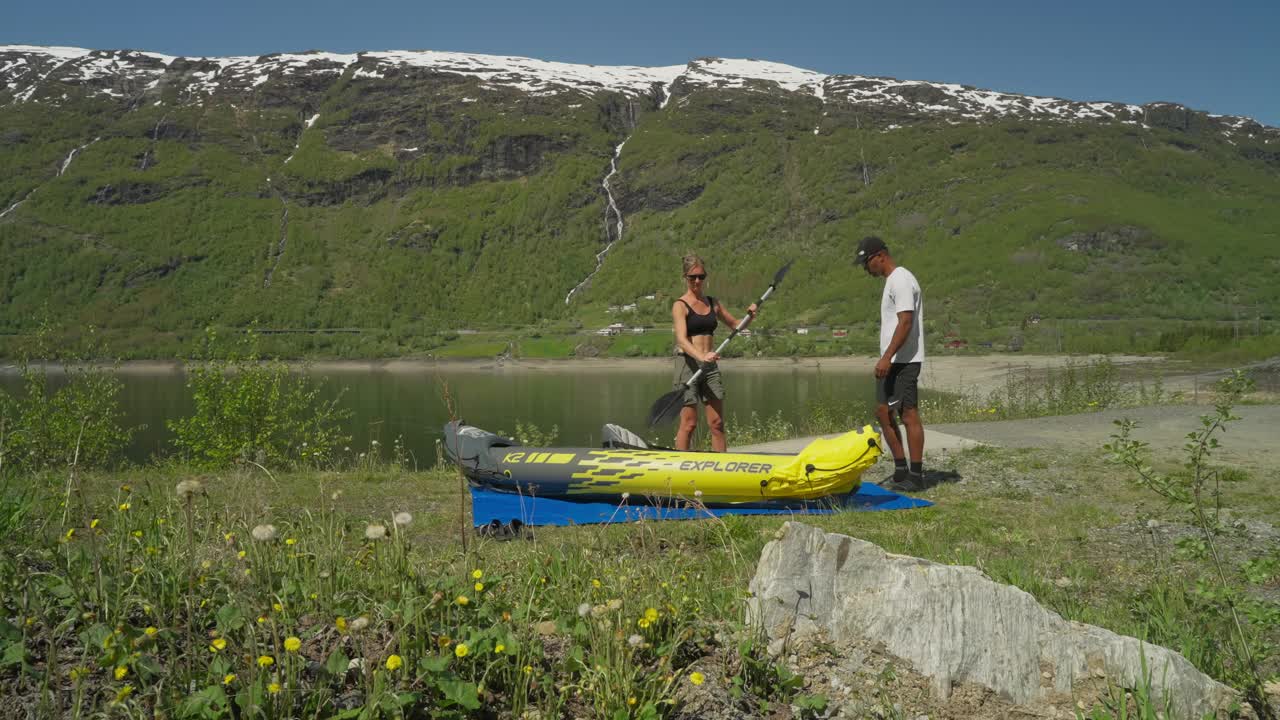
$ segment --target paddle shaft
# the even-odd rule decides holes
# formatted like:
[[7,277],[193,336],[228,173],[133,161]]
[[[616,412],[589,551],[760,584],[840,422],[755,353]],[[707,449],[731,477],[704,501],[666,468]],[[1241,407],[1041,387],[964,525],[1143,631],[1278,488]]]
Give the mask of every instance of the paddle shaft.
[[[714,351],[718,356],[732,339],[748,326],[755,316],[755,312],[748,312],[746,316],[733,329],[729,336],[724,339]],[[700,368],[683,384],[687,387],[692,387],[700,378],[704,373],[704,369],[699,362]],[[775,285],[771,284],[756,302],[757,312],[775,289]]]

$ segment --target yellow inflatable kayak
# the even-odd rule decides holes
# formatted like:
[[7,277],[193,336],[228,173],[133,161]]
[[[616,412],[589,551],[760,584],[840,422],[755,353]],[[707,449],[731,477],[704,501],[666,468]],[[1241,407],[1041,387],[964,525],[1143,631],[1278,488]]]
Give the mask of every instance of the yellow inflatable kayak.
[[625,497],[631,503],[664,503],[676,499],[697,500],[708,507],[756,505],[777,506],[847,494],[859,487],[861,474],[875,463],[880,453],[880,437],[869,425],[833,438],[815,440],[796,454],[694,452],[646,447],[640,438],[617,426],[605,425],[605,448],[530,447],[457,421],[445,425],[445,447],[473,485],[484,489],[583,502],[619,502]]

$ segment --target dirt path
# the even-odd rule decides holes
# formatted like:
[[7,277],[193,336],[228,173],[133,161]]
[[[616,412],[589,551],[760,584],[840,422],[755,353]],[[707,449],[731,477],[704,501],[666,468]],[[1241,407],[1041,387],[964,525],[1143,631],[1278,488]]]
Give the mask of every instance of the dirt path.
[[[1068,446],[1076,448],[1092,447],[1100,449],[1117,429],[1113,421],[1126,417],[1139,422],[1141,426],[1132,433],[1134,438],[1150,443],[1154,450],[1181,449],[1188,433],[1200,427],[1199,416],[1213,411],[1202,405],[1162,405],[1085,414],[1005,421],[931,425],[929,429],[998,446],[1046,448]],[[1235,413],[1241,417],[1220,436],[1221,448],[1217,456],[1224,461],[1249,464],[1261,468],[1280,469],[1280,405],[1246,405],[1235,408]]]

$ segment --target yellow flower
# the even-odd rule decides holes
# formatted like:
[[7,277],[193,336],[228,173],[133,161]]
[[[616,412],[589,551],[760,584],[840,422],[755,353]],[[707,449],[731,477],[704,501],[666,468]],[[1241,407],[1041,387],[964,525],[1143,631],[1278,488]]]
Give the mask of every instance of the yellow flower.
[[122,680],[128,675],[128,668],[125,666],[117,666],[114,671],[114,676],[117,681]]
[[505,645],[501,643],[497,643],[494,649],[494,653],[500,654],[505,651]]
[[132,532],[133,537],[137,538],[141,538],[143,536],[143,532],[140,530],[136,530]]
[[705,676],[701,672],[693,671],[689,676],[690,682],[696,686],[699,686],[705,682]]
[[[257,618],[257,622],[260,624],[264,624],[266,621],[266,617],[262,615],[261,615]],[[249,572],[246,568],[246,573]]]
[[301,640],[295,636],[290,636],[285,639],[284,643],[284,647],[286,651],[295,653],[299,651],[301,647]]
[[455,602],[460,606],[464,606],[468,605],[470,601],[468,597],[464,595],[461,595],[456,598]]
[[118,510],[123,512],[129,510],[132,504],[125,502],[127,503],[122,503],[118,505]]
[[273,665],[275,661],[273,657],[268,655],[262,655],[257,658],[257,663],[259,666],[264,668]]
[[276,602],[277,603],[273,603],[272,607],[275,612],[281,612],[283,611],[283,607],[280,603]]
[[226,532],[224,535],[224,540],[229,543],[235,538],[234,534],[230,532]]
[[281,685],[276,682],[272,682],[268,685],[267,689],[270,694],[278,694],[281,690]]
[[237,552],[237,554],[240,559],[242,559],[246,557],[246,551],[242,550]]
[[153,626],[148,626],[144,631],[145,635],[149,637],[154,637],[158,633],[158,629]]
[[95,519],[92,519],[90,525],[91,529],[96,529],[101,521],[97,518],[93,518]]
[[285,544],[290,546],[295,545],[297,544],[297,540],[294,538],[290,538],[286,539]]
[[637,704],[637,700],[634,696],[630,696],[632,697],[629,697],[627,703],[629,706],[633,706]]
[[637,620],[637,625],[642,629],[647,629],[650,625],[650,621],[643,617]]
[[474,590],[478,593],[483,592],[485,586],[480,582],[476,582],[474,585]]
[[156,521],[157,525],[164,525],[167,521],[163,518],[158,518]]
[[73,536],[75,532],[75,528],[71,528],[66,531],[65,536],[65,540],[70,540]]
[[645,619],[652,623],[656,622],[659,617],[659,612],[654,608],[651,607],[646,609],[644,615]]
[[223,681],[223,685],[229,685],[237,679],[237,675],[233,673],[229,673],[224,676]]
[[530,674],[533,672],[533,668],[529,665],[525,665],[522,671],[526,674]]
[[210,651],[216,653],[226,648],[228,642],[223,638],[215,638],[210,645]]
[[452,641],[450,637],[441,635],[437,639],[437,643],[440,648],[444,648],[449,646]]
[[134,689],[132,685],[125,685],[116,693],[116,702],[118,703],[122,702],[130,696]]
[[335,621],[335,625],[338,630],[343,633],[347,633],[347,622],[344,616],[338,616]]
[[465,657],[469,652],[468,646],[464,643],[458,643],[455,647],[454,651],[456,656],[459,658]]
[[592,579],[592,584],[594,588],[600,588],[602,585],[601,581],[598,579]]
[[385,663],[385,667],[390,671],[395,671],[402,667],[403,663],[403,660],[401,656],[393,654],[388,657]]
[[474,569],[472,574],[473,579],[480,580],[483,576],[483,572],[479,569]]

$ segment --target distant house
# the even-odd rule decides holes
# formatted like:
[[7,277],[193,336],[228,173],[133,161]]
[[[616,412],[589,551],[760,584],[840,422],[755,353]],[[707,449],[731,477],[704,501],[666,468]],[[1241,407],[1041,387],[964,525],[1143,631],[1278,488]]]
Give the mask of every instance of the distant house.
[[595,334],[601,336],[612,336],[620,334],[620,329],[610,326],[595,331]]
[[636,303],[632,303],[621,306],[622,311],[627,312],[634,312],[637,308]]
[[845,329],[834,329],[832,332],[832,336],[838,338],[843,338],[848,336],[848,331]]
[[626,326],[620,322],[609,324],[608,329],[620,331]]
[[801,327],[796,329],[796,333],[801,335],[805,335],[809,334],[809,328],[805,327]]

